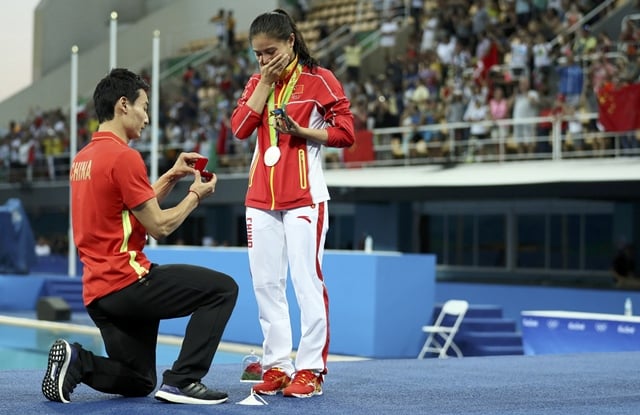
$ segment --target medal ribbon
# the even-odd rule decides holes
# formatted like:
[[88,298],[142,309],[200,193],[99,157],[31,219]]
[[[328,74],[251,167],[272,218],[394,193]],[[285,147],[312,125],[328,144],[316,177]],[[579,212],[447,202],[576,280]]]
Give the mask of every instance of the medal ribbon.
[[[288,102],[292,94],[301,72],[301,65],[297,64],[297,58],[291,63],[296,65],[295,70],[286,84],[280,91],[277,100],[277,104],[275,101],[275,88],[272,89],[268,99],[268,114],[270,115],[275,108],[283,108]],[[277,146],[278,142],[278,133],[274,125],[269,125],[270,141],[271,146]]]

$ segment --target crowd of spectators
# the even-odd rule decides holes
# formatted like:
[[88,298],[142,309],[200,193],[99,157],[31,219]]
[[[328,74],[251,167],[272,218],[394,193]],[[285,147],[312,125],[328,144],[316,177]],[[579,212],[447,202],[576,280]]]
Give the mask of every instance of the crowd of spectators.
[[[595,150],[612,145],[610,136],[586,133],[602,131],[596,120],[581,116],[598,112],[598,90],[605,83],[619,85],[638,81],[639,69],[636,48],[638,29],[631,19],[626,21],[619,39],[610,39],[604,31],[595,34],[591,29],[613,6],[584,19],[601,1],[512,1],[478,0],[473,1],[439,2],[432,12],[426,13],[418,6],[411,13],[421,24],[415,25],[407,49],[396,48],[390,43],[390,50],[398,52],[386,54],[386,70],[380,74],[370,74],[364,79],[348,79],[347,88],[352,100],[363,108],[368,119],[367,128],[407,126],[410,132],[391,136],[392,152],[395,157],[406,157],[417,152],[427,156],[426,149],[450,152],[446,123],[472,122],[471,127],[454,131],[459,144],[456,155],[469,152],[471,157],[495,150],[482,143],[494,142],[501,138],[507,142],[509,150],[520,155],[552,151],[549,138],[550,123],[526,123],[518,124],[518,120],[542,116],[564,116],[566,122],[560,124],[565,137],[563,146]],[[419,131],[419,127],[432,124],[441,125],[443,130]],[[516,125],[510,126],[490,122],[510,118]],[[380,32],[393,31],[393,27],[383,20]],[[622,146],[637,147],[637,140],[622,141]]]
[[[591,27],[611,10],[606,8],[584,22],[583,18],[601,2],[586,0],[481,0],[431,1],[435,6],[427,9],[423,0],[412,1],[408,20],[403,1],[374,1],[380,16],[381,46],[385,47],[385,67],[383,73],[369,73],[359,66],[361,52],[353,42],[344,47],[349,70],[341,75],[345,89],[352,102],[356,130],[407,126],[406,133],[391,137],[398,145],[394,156],[426,155],[440,142],[439,151],[447,151],[444,132],[437,130],[419,131],[421,125],[517,119],[548,115],[570,115],[598,112],[597,90],[605,83],[619,84],[637,81],[640,73],[640,56],[636,48],[640,32],[632,20],[627,21],[618,39],[611,39],[603,32],[593,33]],[[248,46],[234,47],[227,42],[231,35],[220,25],[221,51],[204,64],[186,68],[180,79],[163,83],[160,113],[161,170],[172,162],[177,152],[194,150],[211,157],[212,168],[247,169],[254,140],[238,141],[231,135],[229,117],[247,79],[257,68]],[[2,181],[29,181],[35,178],[62,179],[68,166],[69,134],[68,117],[59,109],[49,111],[35,110],[21,121],[11,123],[0,139],[0,172]],[[474,123],[471,127],[454,131],[461,144],[458,151],[469,155],[469,160],[495,150],[483,143],[488,138],[505,137],[513,151],[524,154],[550,150],[548,142],[533,139],[550,131],[550,123],[505,125]],[[78,115],[79,149],[88,141],[97,124],[89,102]],[[598,120],[582,121],[577,117],[562,124],[568,136],[580,137],[584,131],[598,131]],[[393,35],[408,22],[412,29],[406,47],[397,47]],[[605,141],[568,139],[566,145],[598,148],[608,145]],[[141,140],[134,143],[148,156],[150,129],[146,129]],[[637,146],[634,136],[625,145]],[[221,16],[211,21],[221,22],[225,13],[221,9]],[[324,61],[325,66],[334,67],[334,61]]]

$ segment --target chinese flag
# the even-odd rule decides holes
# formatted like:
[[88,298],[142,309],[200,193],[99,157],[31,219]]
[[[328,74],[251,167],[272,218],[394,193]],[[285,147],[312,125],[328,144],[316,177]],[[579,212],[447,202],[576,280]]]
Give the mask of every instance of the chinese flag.
[[480,77],[482,80],[486,79],[489,72],[493,66],[499,64],[499,51],[496,42],[492,41],[490,47],[483,57],[481,59],[482,65],[478,68],[481,70]]
[[599,120],[607,132],[622,132],[640,129],[640,83],[627,85],[616,88],[610,83],[605,83],[600,89],[598,93],[599,113]]
[[355,165],[359,167],[362,164],[354,162],[366,162],[373,161],[375,157],[373,145],[373,132],[368,130],[361,130],[355,132],[355,142],[351,147],[343,149],[343,161],[351,167]]

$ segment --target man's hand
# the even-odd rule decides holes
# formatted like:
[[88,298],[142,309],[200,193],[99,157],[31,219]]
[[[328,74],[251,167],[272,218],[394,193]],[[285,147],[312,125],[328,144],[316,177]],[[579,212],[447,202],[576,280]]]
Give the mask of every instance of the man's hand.
[[194,175],[196,172],[195,168],[194,168],[196,160],[204,157],[198,153],[194,152],[185,153],[180,153],[177,159],[172,168],[168,172],[173,180],[178,180],[188,175]]
[[211,179],[207,181],[202,181],[200,172],[197,170],[195,170],[195,177],[193,182],[189,188],[189,191],[197,192],[196,193],[199,197],[199,201],[211,195],[215,190],[215,186],[217,182],[217,176],[212,173]]

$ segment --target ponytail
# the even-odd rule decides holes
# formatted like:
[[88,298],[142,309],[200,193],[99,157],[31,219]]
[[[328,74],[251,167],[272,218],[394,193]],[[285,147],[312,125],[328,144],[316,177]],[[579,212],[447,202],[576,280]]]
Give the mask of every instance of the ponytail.
[[301,33],[292,18],[282,9],[275,9],[274,11],[261,14],[254,19],[250,26],[249,33],[249,40],[259,34],[264,34],[270,37],[284,41],[286,41],[293,32],[294,35],[294,42],[293,49],[297,56],[299,63],[308,67],[312,70],[319,65],[319,61],[312,57]]

